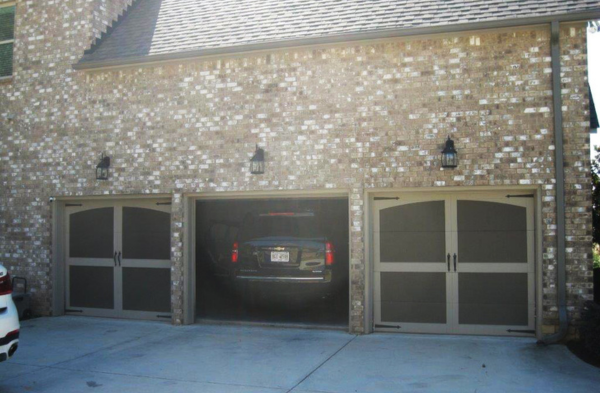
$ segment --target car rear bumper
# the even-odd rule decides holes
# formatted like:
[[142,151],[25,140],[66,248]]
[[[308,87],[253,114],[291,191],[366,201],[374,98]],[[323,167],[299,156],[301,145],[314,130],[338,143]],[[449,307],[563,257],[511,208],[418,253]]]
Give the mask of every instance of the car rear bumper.
[[327,270],[323,272],[316,274],[288,275],[265,274],[260,272],[237,272],[234,277],[236,281],[273,282],[287,283],[310,284],[326,284],[331,282],[332,276],[331,271]]
[[20,326],[18,313],[11,295],[4,295],[2,302],[4,307],[0,308],[0,361],[8,360],[14,354],[17,349],[19,340],[19,332]]
[[0,362],[6,361],[7,360],[13,356],[16,351],[18,347],[19,340],[17,339],[11,339],[13,340],[3,345],[0,345]]

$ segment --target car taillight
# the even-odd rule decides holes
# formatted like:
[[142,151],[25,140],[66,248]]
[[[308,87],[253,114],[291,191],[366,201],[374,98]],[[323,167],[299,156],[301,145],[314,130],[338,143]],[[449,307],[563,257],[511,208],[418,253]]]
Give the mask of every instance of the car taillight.
[[0,296],[3,295],[11,294],[12,292],[12,283],[10,277],[11,276],[7,273],[5,277],[0,277]]
[[5,337],[7,337],[19,335],[19,329],[15,329],[17,330],[14,330],[8,333]]
[[327,242],[326,245],[325,257],[325,261],[326,265],[333,265],[335,261],[334,256],[334,249],[333,245],[329,242]]
[[231,257],[231,261],[232,263],[236,263],[238,262],[239,252],[238,247],[238,242],[233,243],[233,247]]

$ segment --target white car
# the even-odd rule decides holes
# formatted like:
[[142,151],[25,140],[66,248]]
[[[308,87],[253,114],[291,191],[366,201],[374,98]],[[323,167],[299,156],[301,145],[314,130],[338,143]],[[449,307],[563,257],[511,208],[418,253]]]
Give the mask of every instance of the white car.
[[4,361],[12,357],[18,348],[20,324],[17,310],[12,297],[12,284],[10,276],[7,270],[4,266],[0,265],[0,362]]

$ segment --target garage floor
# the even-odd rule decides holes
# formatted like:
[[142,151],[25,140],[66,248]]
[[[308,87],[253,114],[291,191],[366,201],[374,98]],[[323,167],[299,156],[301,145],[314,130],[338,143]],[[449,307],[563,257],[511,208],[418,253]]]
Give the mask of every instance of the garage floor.
[[100,319],[79,317],[38,318],[22,324],[21,344],[15,358],[0,365],[0,392],[193,392],[397,392],[401,391],[472,392],[594,392],[600,382],[600,370],[579,361],[564,346],[538,347],[532,339],[378,334],[357,337],[337,331],[286,329],[208,325],[175,327],[165,323]]

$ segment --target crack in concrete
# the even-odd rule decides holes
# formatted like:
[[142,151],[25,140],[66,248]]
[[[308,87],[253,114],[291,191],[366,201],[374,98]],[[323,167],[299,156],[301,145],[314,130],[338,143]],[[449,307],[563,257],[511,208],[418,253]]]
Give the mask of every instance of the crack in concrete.
[[351,339],[335,352],[324,361],[311,371],[300,381],[285,393],[289,393],[296,389],[296,388],[306,380],[315,372],[319,369],[330,360],[345,348],[359,336],[356,335]]

